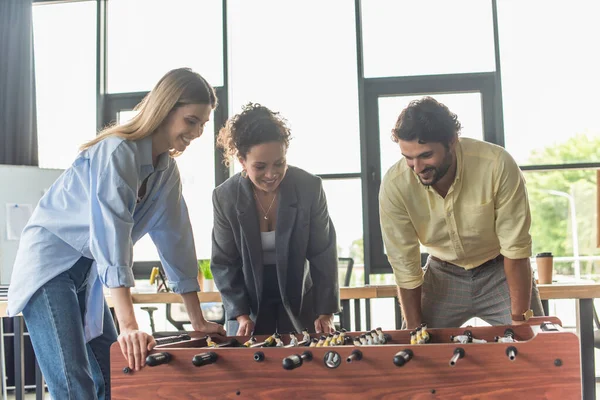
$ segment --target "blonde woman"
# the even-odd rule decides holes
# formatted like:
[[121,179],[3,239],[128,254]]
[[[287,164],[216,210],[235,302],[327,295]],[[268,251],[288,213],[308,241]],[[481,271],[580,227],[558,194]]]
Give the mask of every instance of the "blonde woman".
[[[148,232],[157,247],[173,291],[181,294],[195,330],[210,333],[224,333],[222,326],[208,322],[203,318],[196,293],[199,289],[197,281],[197,258],[186,204],[182,196],[180,175],[173,157],[183,152],[192,141],[200,136],[217,101],[213,88],[198,74],[188,69],[176,69],[167,73],[137,107],[138,113],[130,122],[108,128],[82,147],[79,156],[42,198],[22,234],[9,290],[9,315],[23,313],[39,363],[53,399],[110,399],[109,346],[117,339],[131,370],[143,368],[147,352],[156,345],[152,336],[138,329],[129,288],[133,286],[132,255],[134,243]],[[110,288],[120,329],[119,337],[103,296],[103,285]]]

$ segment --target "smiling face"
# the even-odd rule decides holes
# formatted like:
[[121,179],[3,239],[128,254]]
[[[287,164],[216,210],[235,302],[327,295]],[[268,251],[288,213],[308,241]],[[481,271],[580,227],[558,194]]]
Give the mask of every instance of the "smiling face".
[[249,178],[257,189],[270,193],[276,191],[279,185],[283,179],[287,170],[286,153],[286,148],[283,142],[273,141],[252,146],[246,155],[246,157],[239,160],[243,167],[247,172]]
[[175,150],[182,153],[192,141],[201,136],[205,125],[209,120],[212,109],[210,105],[206,104],[186,104],[173,109],[156,132],[153,139],[153,146],[157,155],[170,150]]
[[407,162],[407,164],[417,175],[421,183],[425,186],[432,186],[439,182],[448,172],[454,161],[454,157],[453,152],[455,143],[451,143],[448,149],[441,143],[434,142],[421,144],[417,140],[409,141],[399,140],[400,149]]

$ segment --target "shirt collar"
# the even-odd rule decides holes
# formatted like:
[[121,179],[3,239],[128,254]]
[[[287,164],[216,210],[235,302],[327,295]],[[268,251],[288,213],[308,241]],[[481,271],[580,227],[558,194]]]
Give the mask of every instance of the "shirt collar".
[[164,171],[168,166],[170,156],[168,152],[163,153],[159,155],[157,165],[155,169],[152,161],[152,135],[150,135],[144,138],[143,138],[138,141],[138,147],[140,151],[141,165],[141,169],[142,175],[148,176],[155,171]]

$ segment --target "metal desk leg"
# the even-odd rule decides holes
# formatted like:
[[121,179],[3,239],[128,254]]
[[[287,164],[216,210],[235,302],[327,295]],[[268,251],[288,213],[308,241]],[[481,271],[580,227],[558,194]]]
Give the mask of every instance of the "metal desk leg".
[[371,326],[371,306],[370,299],[365,299],[365,304],[366,324],[366,330],[369,331],[372,329]]
[[35,363],[35,378],[36,396],[36,400],[43,400],[45,391],[44,385],[44,381],[43,376],[36,358]]
[[5,356],[4,333],[4,325],[3,327],[4,318],[0,317],[0,367],[1,371],[0,378],[2,380],[0,384],[2,389],[2,399],[7,399],[7,390],[6,361]]
[[588,400],[595,399],[595,376],[594,343],[593,320],[593,299],[579,299],[577,302],[577,327],[580,340],[581,361],[582,381],[582,395],[583,399]]
[[547,300],[541,300],[542,305],[544,313],[544,316],[549,316],[549,300],[545,299]]
[[355,326],[354,330],[357,331],[361,331],[361,306],[360,299],[354,299],[354,310],[355,322]]
[[24,388],[25,384],[24,373],[24,321],[22,316],[15,316],[13,322],[14,320],[14,363],[15,385],[15,400],[24,400]]
[[351,330],[350,304],[350,300],[341,300],[342,311],[340,314],[340,322],[341,328],[343,328],[349,331]]

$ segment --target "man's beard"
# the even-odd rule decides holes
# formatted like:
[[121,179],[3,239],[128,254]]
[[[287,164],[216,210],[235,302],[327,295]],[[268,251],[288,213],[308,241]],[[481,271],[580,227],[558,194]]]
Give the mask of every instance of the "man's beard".
[[452,156],[450,151],[446,151],[446,155],[442,163],[439,167],[429,167],[422,171],[421,174],[429,171],[433,171],[431,181],[427,182],[423,182],[421,178],[420,174],[417,175],[421,184],[427,187],[435,185],[440,179],[444,177],[450,168],[452,164]]

